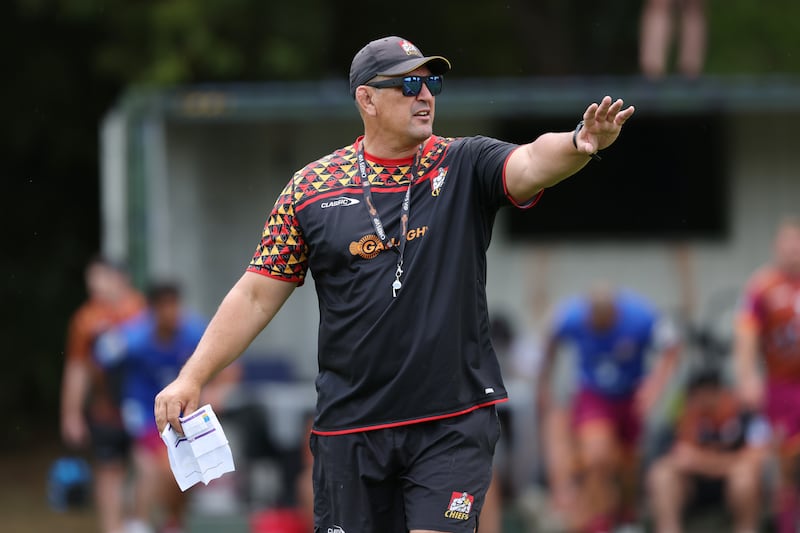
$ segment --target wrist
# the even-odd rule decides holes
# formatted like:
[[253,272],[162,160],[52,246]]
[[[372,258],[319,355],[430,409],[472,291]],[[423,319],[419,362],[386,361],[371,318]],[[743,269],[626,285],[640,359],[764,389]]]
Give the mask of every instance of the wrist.
[[[572,143],[575,149],[578,150],[577,139],[578,135],[580,131],[584,126],[584,121],[580,120],[576,126],[573,132],[572,137]],[[588,154],[593,160],[598,161],[602,159],[597,152],[593,152],[595,153]]]

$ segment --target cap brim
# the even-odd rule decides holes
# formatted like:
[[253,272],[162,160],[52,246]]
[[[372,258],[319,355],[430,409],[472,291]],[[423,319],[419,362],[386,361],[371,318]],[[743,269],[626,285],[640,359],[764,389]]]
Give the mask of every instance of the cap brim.
[[427,66],[433,75],[442,75],[448,72],[451,68],[450,62],[442,56],[428,56],[426,57],[416,57],[400,62],[389,69],[378,73],[377,75],[386,76],[395,76],[407,74],[423,66]]

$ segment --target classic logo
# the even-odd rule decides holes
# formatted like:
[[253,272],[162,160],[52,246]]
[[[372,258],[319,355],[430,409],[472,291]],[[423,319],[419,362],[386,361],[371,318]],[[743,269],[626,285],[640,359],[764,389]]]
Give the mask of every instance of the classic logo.
[[407,55],[420,56],[422,55],[419,50],[415,45],[410,42],[406,40],[401,40],[400,45],[403,49]]
[[445,181],[448,169],[445,167],[439,167],[438,174],[431,180],[432,196],[438,196]]
[[[378,236],[374,234],[369,234],[362,237],[357,241],[351,242],[349,246],[349,250],[352,255],[357,255],[364,259],[371,259],[377,256],[381,252],[387,248]],[[406,240],[411,241],[418,238],[422,238],[428,230],[428,226],[424,226],[408,230],[406,234]],[[388,241],[389,248],[399,245],[399,241],[394,237]]]
[[360,203],[360,200],[344,196],[340,196],[327,201],[322,202],[319,206],[323,209],[334,207],[347,206],[355,205]]
[[447,518],[462,520],[468,520],[471,509],[474,502],[474,496],[473,496],[466,492],[452,492],[451,499],[447,509],[443,515]]

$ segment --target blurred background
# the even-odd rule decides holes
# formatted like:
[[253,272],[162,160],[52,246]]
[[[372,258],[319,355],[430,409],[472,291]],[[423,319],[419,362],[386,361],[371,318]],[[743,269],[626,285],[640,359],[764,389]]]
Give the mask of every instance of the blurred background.
[[[489,306],[507,319],[516,335],[536,334],[551,303],[602,278],[639,290],[692,331],[711,324],[725,336],[726,318],[749,274],[770,256],[772,234],[781,215],[798,211],[800,191],[797,125],[800,114],[800,5],[795,1],[707,0],[694,20],[700,41],[681,44],[680,6],[674,7],[676,35],[663,47],[642,27],[646,0],[583,2],[573,0],[446,1],[427,3],[225,0],[172,0],[129,2],[121,0],[8,0],[0,5],[3,123],[0,131],[4,189],[1,214],[7,244],[1,260],[5,369],[0,376],[0,402],[6,408],[0,450],[0,516],[8,516],[14,531],[44,531],[37,521],[52,516],[64,530],[95,531],[90,511],[60,514],[47,507],[46,478],[52,460],[71,451],[61,443],[58,417],[66,331],[70,315],[86,297],[82,269],[98,251],[127,263],[137,288],[154,278],[177,278],[184,285],[186,305],[207,317],[247,265],[274,199],[296,168],[355,139],[361,125],[346,91],[351,56],[369,40],[392,33],[408,38],[428,54],[445,54],[454,66],[438,104],[436,132],[449,136],[482,134],[523,143],[548,130],[571,131],[586,105],[609,94],[638,108],[617,144],[576,178],[549,191],[533,212],[500,214],[489,255]],[[311,284],[300,290],[245,357],[251,380],[307,383],[315,373],[315,336],[296,324],[316,324],[316,301]],[[273,442],[292,438],[300,427],[274,429]]]

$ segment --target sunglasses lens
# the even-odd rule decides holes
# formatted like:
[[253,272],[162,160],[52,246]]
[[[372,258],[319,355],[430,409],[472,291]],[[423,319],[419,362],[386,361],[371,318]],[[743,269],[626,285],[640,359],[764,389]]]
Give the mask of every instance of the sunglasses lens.
[[443,85],[443,80],[442,76],[429,76],[426,81],[426,85],[433,96],[439,95],[442,91]]
[[418,96],[421,92],[423,83],[427,86],[432,96],[436,96],[442,92],[443,82],[443,77],[438,75],[436,76],[428,76],[424,77],[420,76],[409,76],[402,78],[402,92],[404,96]]
[[417,76],[411,76],[403,78],[403,84],[402,88],[404,96],[416,96],[420,93],[422,86],[423,81],[421,77]]

